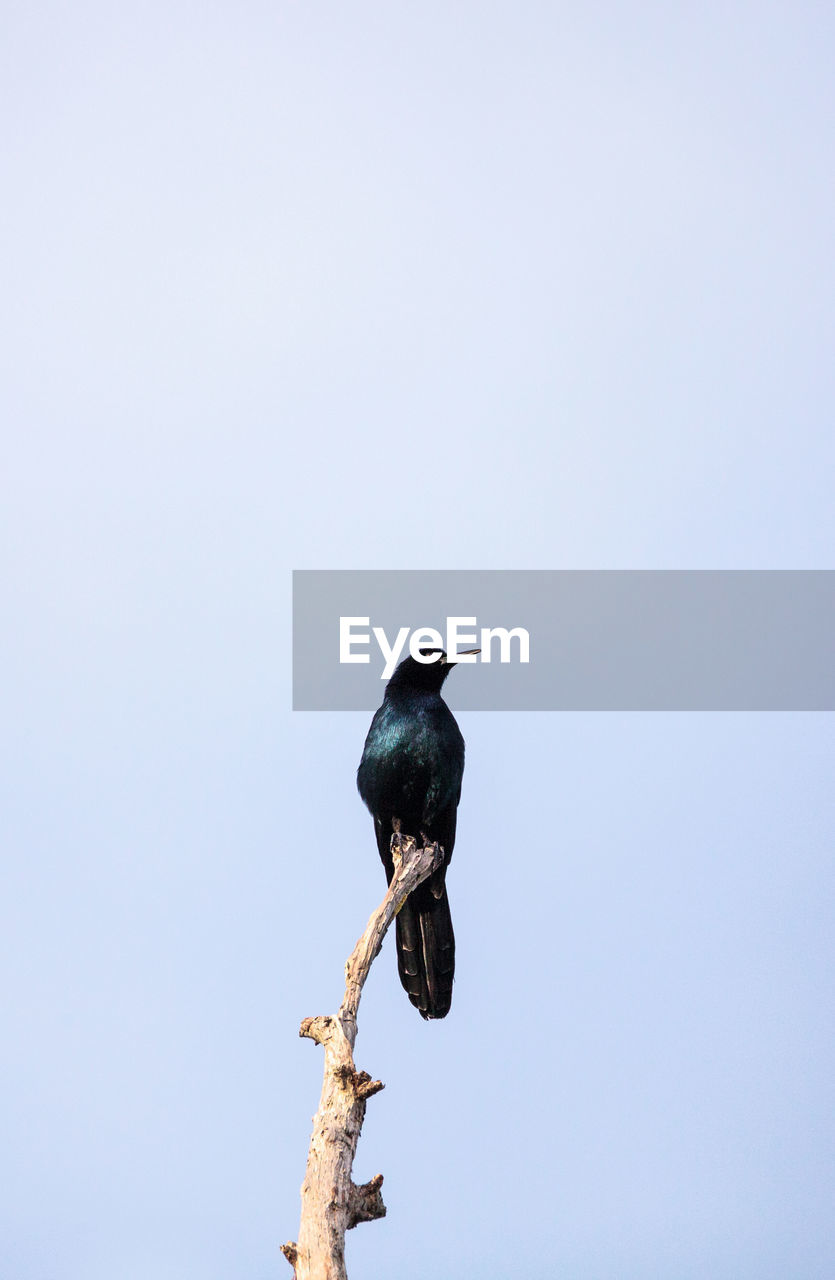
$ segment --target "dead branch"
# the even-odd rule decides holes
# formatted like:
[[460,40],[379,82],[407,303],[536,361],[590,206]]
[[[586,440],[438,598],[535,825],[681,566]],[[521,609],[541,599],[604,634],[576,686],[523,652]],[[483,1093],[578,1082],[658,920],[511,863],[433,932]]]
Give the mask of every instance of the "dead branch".
[[391,845],[395,871],[385,897],[370,918],[346,965],[344,999],[337,1015],[308,1018],[301,1023],[300,1035],[322,1045],[325,1053],[323,1086],[318,1110],[314,1118],[305,1178],[301,1189],[302,1207],[298,1243],[289,1242],[280,1248],[294,1269],[295,1280],[347,1280],[344,1257],[345,1232],[360,1223],[385,1216],[386,1210],[381,1196],[382,1174],[359,1186],[352,1181],[352,1167],[368,1099],[385,1086],[354,1067],[353,1052],[357,1034],[357,1014],[363,986],[387,931],[408,895],[440,865],[444,855],[437,843],[418,847],[413,836],[394,834]]

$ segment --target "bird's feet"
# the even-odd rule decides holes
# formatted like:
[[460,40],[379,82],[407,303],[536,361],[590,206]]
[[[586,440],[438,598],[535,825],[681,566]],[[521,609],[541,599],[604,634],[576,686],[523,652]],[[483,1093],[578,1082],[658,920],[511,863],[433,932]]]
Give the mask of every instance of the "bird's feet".
[[439,865],[445,861],[445,851],[438,841],[432,839],[424,832],[420,831],[420,841],[416,840],[414,836],[401,832],[399,819],[393,819],[392,824],[394,828],[390,843],[390,849],[395,870],[399,867],[404,858],[408,858],[419,848],[434,850]]
[[432,840],[425,832],[421,831],[420,835],[422,844],[424,848],[433,848],[440,859],[440,864],[445,860],[445,853],[444,849],[437,840]]
[[414,851],[417,846],[414,836],[399,832],[399,821],[398,827],[392,835],[390,845],[394,869],[397,870],[404,858],[408,858]]

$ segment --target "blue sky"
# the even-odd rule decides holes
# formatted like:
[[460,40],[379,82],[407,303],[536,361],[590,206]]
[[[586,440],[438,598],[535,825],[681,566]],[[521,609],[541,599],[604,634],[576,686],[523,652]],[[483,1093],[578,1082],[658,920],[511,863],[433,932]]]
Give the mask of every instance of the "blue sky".
[[[305,1153],[322,1074],[319,1051],[296,1037],[300,1019],[337,1006],[343,961],[383,887],[370,824],[353,787],[368,716],[290,713],[289,606],[292,568],[832,568],[832,17],[818,5],[243,5],[150,4],[139,10],[84,3],[10,9],[2,53],[4,443],[2,475],[3,864],[2,1271],[18,1280],[263,1280],[288,1273],[277,1244],[295,1234]],[[364,996],[356,1061],[388,1084],[371,1104],[355,1172],[384,1174],[389,1217],[349,1237],[350,1275],[571,1276],[573,1280],[816,1280],[832,1270],[832,718],[828,715],[503,715],[461,713],[469,756],[450,889],[459,952],[454,1011],[442,1025],[423,1025],[402,994],[387,945]]]

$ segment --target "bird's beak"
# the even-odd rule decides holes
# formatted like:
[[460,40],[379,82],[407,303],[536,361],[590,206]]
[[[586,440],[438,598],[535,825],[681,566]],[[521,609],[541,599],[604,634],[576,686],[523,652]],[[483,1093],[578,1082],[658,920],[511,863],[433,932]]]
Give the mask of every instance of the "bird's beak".
[[455,665],[462,659],[479,654],[481,651],[480,647],[464,651],[463,651],[452,658],[446,657],[446,665]]

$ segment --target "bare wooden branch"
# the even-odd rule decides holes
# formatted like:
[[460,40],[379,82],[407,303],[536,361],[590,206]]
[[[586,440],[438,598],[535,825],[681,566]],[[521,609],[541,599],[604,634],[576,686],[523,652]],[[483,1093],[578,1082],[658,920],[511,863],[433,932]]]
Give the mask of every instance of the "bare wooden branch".
[[395,872],[385,897],[370,918],[346,965],[344,999],[336,1017],[322,1016],[303,1020],[299,1035],[322,1045],[325,1053],[323,1086],[318,1110],[314,1118],[305,1179],[301,1190],[302,1206],[298,1243],[289,1242],[280,1249],[293,1267],[296,1280],[347,1280],[344,1257],[345,1232],[359,1223],[386,1216],[381,1193],[382,1174],[359,1186],[352,1182],[352,1167],[368,1099],[384,1087],[382,1082],[356,1070],[353,1059],[359,1004],[363,986],[387,931],[408,895],[442,863],[444,854],[437,843],[418,847],[412,836],[395,833],[391,843]]

